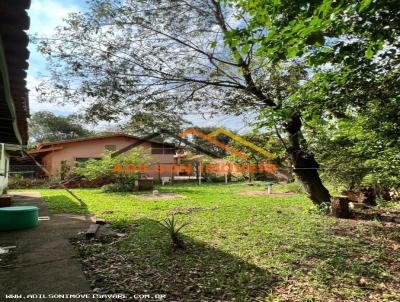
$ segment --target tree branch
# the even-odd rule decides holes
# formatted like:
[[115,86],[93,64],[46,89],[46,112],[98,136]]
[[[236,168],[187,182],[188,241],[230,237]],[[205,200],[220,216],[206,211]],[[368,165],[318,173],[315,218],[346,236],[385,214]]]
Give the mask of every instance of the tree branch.
[[[273,100],[268,98],[262,91],[259,87],[257,87],[252,76],[249,64],[243,58],[236,46],[232,46],[229,42],[229,46],[232,52],[238,56],[238,65],[241,69],[246,83],[247,85],[246,90],[248,91],[265,103],[267,105],[274,108],[277,107]],[[227,34],[229,30],[228,30],[221,8],[220,3],[215,0],[211,0],[215,8],[216,9],[214,13],[217,21],[223,33]]]

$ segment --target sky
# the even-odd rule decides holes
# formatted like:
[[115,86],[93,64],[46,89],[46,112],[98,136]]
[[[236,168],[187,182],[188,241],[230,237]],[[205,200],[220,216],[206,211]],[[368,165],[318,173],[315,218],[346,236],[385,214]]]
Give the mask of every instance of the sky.
[[[55,29],[58,25],[62,24],[63,20],[69,13],[76,12],[84,8],[84,1],[80,0],[33,0],[30,8],[28,11],[30,18],[30,28],[28,32],[29,35],[48,36],[53,35]],[[30,106],[31,114],[43,110],[50,111],[58,115],[67,115],[75,112],[77,110],[72,105],[61,107],[57,104],[47,103],[39,103],[37,100],[37,95],[35,89],[39,84],[41,80],[45,79],[47,75],[46,68],[46,62],[44,58],[36,49],[36,45],[30,42],[29,49],[30,53],[28,74],[27,81],[28,88],[30,91]]]
[[[53,35],[56,27],[63,24],[63,20],[70,13],[86,10],[86,0],[33,0],[30,8],[28,12],[31,22],[30,28],[28,32],[31,35],[36,35],[41,37]],[[57,115],[69,115],[82,109],[74,105],[68,104],[64,106],[52,103],[38,103],[37,97],[36,88],[42,80],[46,79],[48,75],[46,68],[46,61],[42,55],[36,50],[36,46],[32,42],[29,47],[30,53],[29,65],[27,81],[28,88],[30,91],[30,106],[31,114],[44,110],[52,112]],[[249,129],[244,124],[243,118],[228,116],[219,116],[211,118],[205,118],[201,116],[192,115],[187,117],[191,121],[196,125],[205,126],[219,127],[223,126],[232,130],[238,130],[245,131]],[[112,124],[100,123],[99,128],[106,128]]]

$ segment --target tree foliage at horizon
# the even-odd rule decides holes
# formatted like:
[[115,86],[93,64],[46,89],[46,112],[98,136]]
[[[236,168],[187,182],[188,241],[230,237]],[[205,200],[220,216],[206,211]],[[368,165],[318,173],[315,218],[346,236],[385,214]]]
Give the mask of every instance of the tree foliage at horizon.
[[[49,57],[52,77],[50,82],[41,86],[42,98],[73,102],[86,102],[86,117],[98,120],[117,120],[122,116],[134,117],[159,111],[167,114],[159,117],[169,123],[168,116],[194,113],[255,114],[261,113],[264,117],[272,113],[274,125],[286,142],[286,152],[294,167],[297,177],[304,186],[309,197],[317,204],[329,201],[329,192],[323,185],[317,171],[319,165],[316,161],[305,132],[303,115],[307,116],[308,103],[293,96],[301,95],[301,88],[312,78],[313,85],[319,85],[314,80],[317,70],[310,67],[311,60],[301,57],[330,43],[321,32],[333,24],[339,28],[334,34],[338,35],[340,27],[349,25],[345,22],[324,22],[335,15],[336,6],[328,1],[302,1],[298,2],[278,1],[238,1],[239,6],[213,0],[190,1],[154,0],[142,1],[92,0],[88,12],[69,15],[64,26],[59,28],[54,38],[41,40],[38,48]],[[371,53],[380,48],[382,43],[368,44],[372,51],[366,52],[364,48],[356,53],[357,47],[351,47],[351,60],[358,60],[368,67]],[[320,102],[323,113],[341,114],[347,107],[323,98]],[[311,58],[315,61],[335,63],[335,52],[325,53],[324,49]],[[271,44],[279,45],[280,40],[284,51],[273,51],[279,56],[270,56],[267,36],[273,37]],[[311,31],[302,36],[296,36],[301,27],[316,26],[320,32]],[[322,17],[296,27],[296,21],[312,17],[316,14]],[[265,9],[269,21],[258,17],[258,7],[276,10]],[[288,33],[290,41],[298,39],[296,53],[284,37]],[[370,26],[363,32],[356,26],[350,27],[358,38],[359,33],[369,32]],[[339,65],[350,55],[340,51]],[[354,10],[348,12],[350,23],[354,20]],[[274,28],[287,30],[283,31],[275,30],[275,36],[271,36]],[[361,23],[369,18],[364,13]],[[370,41],[378,41],[373,35]],[[369,2],[362,5],[368,8]],[[308,9],[303,15],[304,6]],[[341,41],[344,50],[345,42]]]
[[86,129],[81,125],[79,121],[74,115],[64,116],[56,116],[54,113],[46,111],[40,111],[35,113],[30,117],[29,122],[29,137],[34,140],[30,143],[42,143],[60,140],[72,139],[77,138],[89,136],[94,134],[94,132]]

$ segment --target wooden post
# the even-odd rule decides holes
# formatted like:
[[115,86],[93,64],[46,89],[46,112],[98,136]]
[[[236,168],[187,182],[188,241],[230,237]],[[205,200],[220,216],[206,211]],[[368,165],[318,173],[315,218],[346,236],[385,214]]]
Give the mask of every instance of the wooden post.
[[198,166],[199,171],[198,172],[199,177],[198,182],[199,185],[201,185],[202,171],[202,162],[200,162],[200,164]]
[[225,173],[225,183],[228,184],[228,173],[230,173],[231,172],[230,165],[227,161],[225,164],[225,169],[224,167]]
[[174,166],[175,168],[174,164],[172,165],[171,166],[171,184],[174,184],[174,178],[175,174],[174,176],[175,171]]
[[350,200],[346,197],[332,197],[331,200],[331,214],[333,217],[340,218],[350,218],[349,201]]
[[86,239],[90,239],[95,237],[96,234],[100,227],[100,224],[95,224],[91,223],[89,227],[85,234]]

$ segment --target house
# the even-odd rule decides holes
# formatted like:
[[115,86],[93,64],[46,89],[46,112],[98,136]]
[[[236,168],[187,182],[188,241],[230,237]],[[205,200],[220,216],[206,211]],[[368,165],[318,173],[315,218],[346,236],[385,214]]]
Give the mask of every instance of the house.
[[96,136],[66,140],[52,142],[40,144],[34,149],[29,151],[29,154],[47,170],[51,178],[56,179],[61,179],[64,167],[73,167],[90,159],[99,159],[107,152],[115,152],[122,149],[127,151],[131,145],[143,148],[148,151],[151,159],[149,171],[144,173],[148,177],[152,177],[157,179],[164,176],[171,176],[171,172],[166,171],[164,168],[162,172],[158,172],[155,166],[161,164],[164,166],[174,164],[175,144],[157,142],[152,140],[143,139],[135,136],[124,134],[112,134],[110,135]]
[[29,27],[29,18],[26,11],[29,7],[31,1],[0,1],[0,196],[8,185],[9,159],[12,154],[20,154],[25,148],[28,140],[27,123],[27,118],[29,114],[28,93],[26,86],[26,81],[29,53],[27,49],[29,38],[25,32]]

